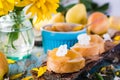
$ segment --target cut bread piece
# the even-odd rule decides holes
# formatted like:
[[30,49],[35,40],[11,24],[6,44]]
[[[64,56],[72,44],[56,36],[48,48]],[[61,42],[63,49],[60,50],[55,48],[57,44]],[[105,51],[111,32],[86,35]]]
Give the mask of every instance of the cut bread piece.
[[96,35],[90,35],[91,38],[90,43],[89,45],[82,45],[78,43],[76,43],[72,48],[71,46],[71,50],[72,50],[77,53],[82,55],[83,57],[87,57],[101,54],[102,53],[105,51],[104,46],[104,41],[100,36]]
[[56,73],[70,73],[78,71],[80,71],[80,69],[82,69],[85,65],[85,60],[81,55],[76,53],[71,50],[68,50],[68,53],[64,56],[60,57],[55,55],[57,54],[56,53],[58,49],[57,48],[53,50],[48,53],[47,64],[47,69],[50,71],[52,71]]

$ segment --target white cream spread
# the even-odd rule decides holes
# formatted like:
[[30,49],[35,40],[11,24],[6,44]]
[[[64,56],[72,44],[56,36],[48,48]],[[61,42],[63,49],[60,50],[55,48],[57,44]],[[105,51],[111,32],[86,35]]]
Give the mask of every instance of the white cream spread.
[[68,50],[67,49],[67,45],[65,44],[66,45],[61,45],[58,49],[56,53],[57,54],[55,55],[60,57],[61,56],[65,56],[67,54]]
[[87,34],[80,34],[79,36],[78,34],[77,40],[78,38],[78,43],[81,45],[89,45],[90,43],[91,37]]
[[107,33],[103,35],[104,41],[110,40],[111,42],[112,40],[109,34]]

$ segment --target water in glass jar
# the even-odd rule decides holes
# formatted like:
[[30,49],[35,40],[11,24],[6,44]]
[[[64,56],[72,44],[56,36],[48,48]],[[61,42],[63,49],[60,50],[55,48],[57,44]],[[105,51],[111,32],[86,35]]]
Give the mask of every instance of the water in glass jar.
[[4,29],[3,31],[1,28],[0,33],[0,50],[1,50],[6,54],[7,58],[14,59],[14,60],[18,60],[28,57],[31,53],[32,49],[34,45],[34,36],[32,28],[26,28],[24,29],[19,30],[15,30],[11,31],[13,30],[8,30]]

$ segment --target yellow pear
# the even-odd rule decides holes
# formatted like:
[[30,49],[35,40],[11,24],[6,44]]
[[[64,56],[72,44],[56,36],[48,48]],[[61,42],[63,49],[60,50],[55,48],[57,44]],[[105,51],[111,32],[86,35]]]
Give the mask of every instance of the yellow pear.
[[120,30],[120,16],[110,16],[109,18],[110,28],[117,30]]
[[6,75],[7,74],[9,69],[7,60],[5,56],[1,51],[0,53],[0,80],[1,80],[5,79],[3,78],[5,74]]
[[65,22],[65,19],[63,14],[59,12],[59,13],[56,14],[52,16],[51,21],[50,19],[49,23],[56,23],[61,22]]
[[84,24],[88,23],[87,22],[87,15],[86,8],[84,4],[80,3],[81,4],[77,4],[68,10],[66,14],[66,19],[65,17],[66,21],[66,22],[71,23]]
[[55,13],[57,14],[53,15],[51,19],[46,19],[42,20],[38,23],[37,24],[33,24],[35,29],[39,31],[40,31],[40,27],[41,27],[47,24],[51,24],[60,22],[64,22],[65,21],[64,16],[63,14],[59,12],[60,13]]
[[32,25],[34,25],[34,29],[38,31],[40,31],[40,28],[45,25],[49,23],[49,20],[47,19],[43,19],[45,20],[42,20],[38,23]]

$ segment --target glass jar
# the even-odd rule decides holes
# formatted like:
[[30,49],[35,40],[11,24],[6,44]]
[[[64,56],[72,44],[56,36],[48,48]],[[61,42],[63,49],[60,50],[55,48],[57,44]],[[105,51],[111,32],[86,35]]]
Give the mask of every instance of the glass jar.
[[[24,17],[20,19],[17,19],[16,18],[12,19],[11,20],[11,16],[9,15],[5,16],[4,16],[0,18],[0,50],[6,54],[4,55],[8,56],[6,57],[14,60],[20,60],[24,58],[27,58],[31,53],[32,49],[34,45],[34,36],[32,28],[32,26],[31,22],[27,19],[24,18]],[[17,21],[18,20],[21,20],[19,24]],[[17,20],[13,20],[15,19],[16,19]]]

